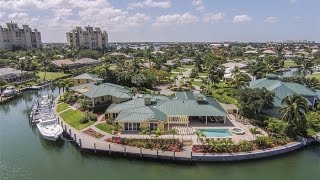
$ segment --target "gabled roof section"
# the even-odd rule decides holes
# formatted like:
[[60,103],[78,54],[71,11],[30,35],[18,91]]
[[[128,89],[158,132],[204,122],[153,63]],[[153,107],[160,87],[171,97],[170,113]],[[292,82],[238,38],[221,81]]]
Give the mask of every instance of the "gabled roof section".
[[76,79],[74,80],[81,79],[89,79],[99,81],[103,80],[104,79],[100,78],[95,74],[88,73],[84,73],[84,74],[79,75],[71,79]]
[[118,104],[113,104],[108,107],[106,111],[106,112],[111,113],[117,113],[123,110],[128,109],[142,107],[146,106],[145,105],[145,99],[143,98],[137,98]]
[[117,122],[136,122],[136,123],[153,120],[158,120],[163,121],[167,120],[167,115],[155,108],[151,106],[145,106],[143,107],[127,109],[126,109],[120,112],[115,120]]
[[132,98],[133,95],[128,89],[123,86],[117,85],[110,83],[106,83],[95,85],[97,84],[91,83],[86,83],[88,84],[78,85],[80,86],[75,86],[69,89],[82,93],[85,96],[89,98],[92,98],[105,96],[109,95],[118,98]]
[[295,83],[291,83],[283,82],[279,80],[275,79],[274,79],[265,78],[261,79],[250,82],[250,88],[263,88],[263,87],[272,92],[275,94],[274,103],[275,107],[282,107],[281,102],[286,96],[295,94],[299,94],[303,96],[316,97],[317,97],[316,93],[311,89],[301,84]]
[[217,101],[212,99],[208,100],[209,99],[208,97],[206,101],[197,102],[196,100],[172,100],[164,102],[156,106],[156,108],[168,115],[173,116],[181,115],[190,116],[227,116],[227,113]]
[[195,98],[193,93],[191,92],[177,92],[175,93],[176,97],[175,99],[180,100],[194,100]]

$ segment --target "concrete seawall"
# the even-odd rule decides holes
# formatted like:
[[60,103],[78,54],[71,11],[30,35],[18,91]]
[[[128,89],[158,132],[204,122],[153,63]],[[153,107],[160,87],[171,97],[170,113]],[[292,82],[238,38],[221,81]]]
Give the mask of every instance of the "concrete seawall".
[[253,151],[253,152],[234,153],[226,154],[203,154],[197,153],[193,154],[193,161],[214,162],[236,161],[248,160],[264,158],[268,157],[275,156],[291,152],[297,150],[306,146],[307,145],[303,142],[296,142],[285,145],[286,146],[281,146],[269,149]]

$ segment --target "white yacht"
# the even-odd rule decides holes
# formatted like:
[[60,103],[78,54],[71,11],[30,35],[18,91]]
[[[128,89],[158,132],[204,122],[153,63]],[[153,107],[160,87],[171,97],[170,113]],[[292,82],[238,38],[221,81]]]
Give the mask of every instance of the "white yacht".
[[19,94],[19,91],[13,86],[10,86],[6,87],[6,88],[2,93],[2,95],[6,97],[15,95]]
[[52,141],[56,141],[61,136],[63,132],[63,129],[60,124],[59,126],[57,119],[53,116],[48,114],[43,116],[39,119],[39,124],[38,122],[37,127],[43,138]]
[[39,105],[42,106],[50,106],[52,103],[52,97],[49,97],[49,95],[46,95],[42,96],[42,97]]

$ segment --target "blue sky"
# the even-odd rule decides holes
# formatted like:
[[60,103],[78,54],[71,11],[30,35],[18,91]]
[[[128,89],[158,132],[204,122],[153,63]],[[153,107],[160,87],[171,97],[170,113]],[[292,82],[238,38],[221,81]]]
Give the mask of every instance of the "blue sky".
[[42,38],[44,42],[66,42],[65,32],[76,26],[82,26],[89,25],[101,27],[109,33],[109,39],[111,42],[122,41],[128,42],[141,41],[252,41],[314,40],[320,42],[320,11],[318,10],[320,6],[320,0],[0,0],[0,21],[3,26],[5,22],[12,21],[22,24],[30,24],[31,28],[36,28],[42,32]]

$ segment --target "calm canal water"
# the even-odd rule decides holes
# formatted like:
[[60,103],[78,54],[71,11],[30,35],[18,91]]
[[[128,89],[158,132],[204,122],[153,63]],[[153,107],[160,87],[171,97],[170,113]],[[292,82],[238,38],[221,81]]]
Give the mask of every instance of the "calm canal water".
[[[0,105],[0,180],[6,180],[33,179],[37,180],[64,179],[71,179],[86,180],[90,179],[131,180],[139,180],[144,179],[161,180],[178,179],[191,180],[200,179],[204,180],[209,179],[226,179],[249,180],[254,179],[265,180],[292,179],[316,180],[320,179],[320,145],[311,146],[303,150],[289,154],[285,156],[255,161],[232,163],[200,164],[188,165],[175,164],[123,159],[88,155],[81,155],[77,149],[72,145],[66,142],[56,143],[51,143],[42,139],[36,129],[29,126],[27,114],[32,102],[38,94],[43,94],[47,92],[53,93],[49,90],[43,90],[38,92],[32,92],[26,93],[21,97],[5,105]],[[57,95],[57,91],[54,91],[54,95]]]

